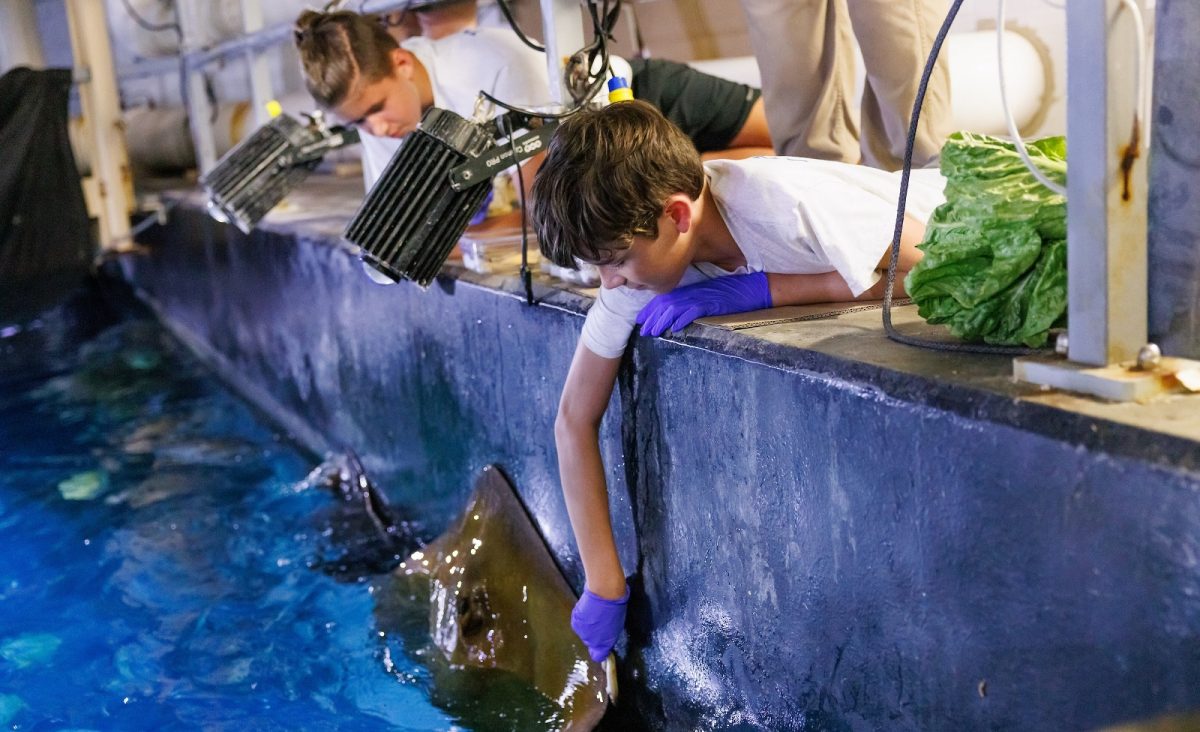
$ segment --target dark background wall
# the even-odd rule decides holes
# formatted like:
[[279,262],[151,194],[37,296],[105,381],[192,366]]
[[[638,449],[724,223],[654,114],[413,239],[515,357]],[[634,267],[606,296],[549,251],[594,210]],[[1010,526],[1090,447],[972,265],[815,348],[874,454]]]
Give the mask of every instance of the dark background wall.
[[[602,436],[622,560],[634,576],[622,704],[614,729],[631,719],[668,729],[1084,729],[1200,705],[1200,474],[1164,457],[1152,432],[1118,432],[1090,419],[1074,432],[1100,434],[1091,444],[1012,424],[1022,403],[999,398],[949,410],[906,395],[929,390],[874,381],[855,369],[818,371],[693,343],[639,340],[624,370]],[[587,302],[565,292],[544,293],[546,305],[530,309],[502,283],[444,277],[425,293],[407,284],[385,288],[367,282],[354,256],[314,233],[257,232],[248,239],[190,209],[178,209],[149,254],[123,260],[126,276],[185,339],[214,362],[234,385],[315,449],[353,445],[401,504],[418,492],[433,492],[458,507],[481,466],[494,461],[506,468],[577,585],[581,577],[557,481],[551,428],[556,402]]]

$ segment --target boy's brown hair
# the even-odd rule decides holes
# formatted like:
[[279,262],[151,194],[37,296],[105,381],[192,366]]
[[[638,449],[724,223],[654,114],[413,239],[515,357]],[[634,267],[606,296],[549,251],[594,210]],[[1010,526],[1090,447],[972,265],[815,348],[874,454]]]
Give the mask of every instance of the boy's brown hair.
[[585,110],[566,118],[553,136],[546,159],[539,168],[533,187],[533,220],[543,255],[560,266],[576,268],[576,260],[605,265],[631,244],[634,236],[656,237],[658,220],[670,195],[682,192],[694,200],[701,195],[706,177],[693,141],[651,105],[640,101],[617,102],[599,110]]
[[306,10],[297,18],[295,26],[295,42],[300,55],[307,87],[310,93],[321,106],[331,108],[341,103],[359,80],[370,83],[392,74],[390,52],[398,47],[396,40],[387,32],[377,16],[361,14],[344,10],[329,12]]

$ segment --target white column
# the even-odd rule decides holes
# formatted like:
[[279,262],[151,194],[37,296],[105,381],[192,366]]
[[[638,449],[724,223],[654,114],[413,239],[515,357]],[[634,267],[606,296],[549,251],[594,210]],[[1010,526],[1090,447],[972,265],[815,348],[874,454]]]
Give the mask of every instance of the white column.
[[217,159],[212,120],[212,106],[209,102],[203,67],[196,63],[196,55],[202,48],[203,39],[201,13],[210,10],[208,0],[176,0],[176,11],[182,34],[181,55],[184,59],[186,103],[198,168],[201,174],[211,170]]
[[129,218],[132,208],[132,183],[104,4],[95,0],[67,0],[66,4],[81,103],[91,157],[92,178],[95,200],[89,204],[100,223],[100,240],[103,247],[120,249],[131,245],[126,239],[130,228]]
[[17,66],[26,66],[37,69],[45,68],[44,55],[37,26],[33,0],[0,0],[0,75]]
[[551,99],[560,104],[566,105],[571,104],[572,100],[564,80],[563,71],[567,58],[584,46],[583,33],[583,17],[580,3],[576,0],[541,0],[541,11],[543,19],[543,33],[550,86]]
[[[251,47],[246,50],[246,59],[250,84],[252,104],[256,126],[260,126],[270,121],[270,116],[267,106],[273,97],[269,69],[264,49]],[[260,0],[240,0],[243,30],[248,37],[263,30],[263,14]]]

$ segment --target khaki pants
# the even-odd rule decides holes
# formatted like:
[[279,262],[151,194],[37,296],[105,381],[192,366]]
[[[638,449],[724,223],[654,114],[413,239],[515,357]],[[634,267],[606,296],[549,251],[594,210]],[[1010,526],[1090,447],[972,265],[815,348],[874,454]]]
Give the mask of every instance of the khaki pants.
[[[948,8],[948,0],[741,0],[761,75],[768,124],[777,153],[855,163],[860,161],[888,171],[901,168],[912,107],[927,56]],[[944,46],[927,88],[914,149],[914,166],[923,166],[937,158],[945,138],[953,131],[949,78]],[[859,116],[853,108],[855,61],[853,46],[856,37],[866,66],[866,84],[862,100],[860,137]]]

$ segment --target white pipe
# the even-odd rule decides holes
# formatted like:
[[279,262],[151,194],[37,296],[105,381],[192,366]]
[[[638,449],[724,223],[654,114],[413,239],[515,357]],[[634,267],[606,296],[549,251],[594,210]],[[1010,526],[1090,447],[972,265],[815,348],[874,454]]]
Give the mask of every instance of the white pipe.
[[[248,69],[255,124],[262,125],[270,121],[271,117],[268,107],[273,95],[269,70],[266,58],[263,51],[251,49],[246,52],[245,59]],[[252,35],[262,30],[264,25],[263,12],[260,0],[240,0],[240,6],[243,30],[246,35]]]
[[37,69],[44,68],[46,64],[37,26],[33,0],[0,0],[0,74],[18,66],[26,66]]
[[[943,49],[949,64],[952,106],[955,124],[958,129],[995,135],[1007,134],[1000,92],[996,81],[999,69],[996,53],[996,34],[992,31],[974,31],[950,34]],[[1005,31],[1004,65],[1010,107],[1018,127],[1026,130],[1050,104],[1046,81],[1046,62],[1029,38],[1012,31]],[[754,86],[762,86],[757,64],[753,57],[731,58],[688,62],[690,66],[713,75]],[[860,61],[858,68],[857,96],[861,98],[865,75]]]
[[[124,110],[123,116],[130,162],[135,172],[178,172],[197,167],[195,149],[190,133],[187,111],[183,106],[156,107],[141,106]],[[215,154],[219,157],[227,152],[254,128],[249,101],[218,103],[212,125]],[[71,142],[80,175],[90,175],[92,162],[86,138],[86,129],[81,119],[71,119],[69,130]]]

